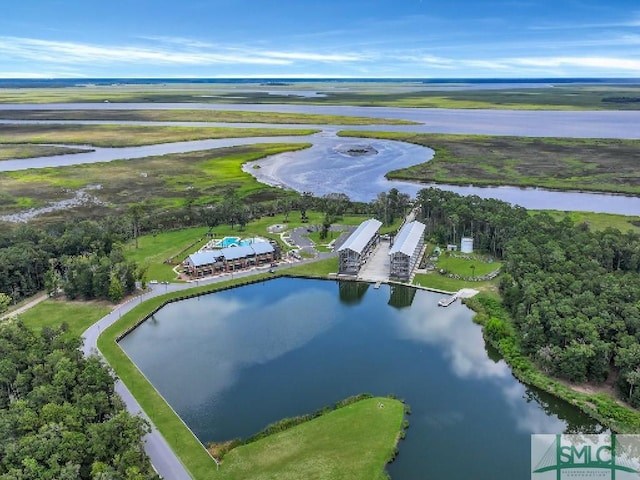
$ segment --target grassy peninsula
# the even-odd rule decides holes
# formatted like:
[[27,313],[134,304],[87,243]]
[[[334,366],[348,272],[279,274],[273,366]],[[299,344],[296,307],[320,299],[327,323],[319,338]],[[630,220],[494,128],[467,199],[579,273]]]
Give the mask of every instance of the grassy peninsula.
[[115,125],[40,124],[10,124],[3,126],[0,132],[0,144],[37,144],[48,143],[90,145],[98,147],[125,147],[208,139],[260,137],[265,136],[286,136],[309,135],[317,130],[305,129],[237,128],[203,127]]
[[384,119],[367,117],[314,114],[272,112],[259,112],[224,110],[195,110],[186,109],[154,110],[46,110],[0,110],[0,118],[8,120],[85,120],[108,121],[143,121],[166,122],[209,122],[242,123],[295,124],[309,124],[322,125],[326,124],[341,125],[410,125],[416,122],[396,119]]

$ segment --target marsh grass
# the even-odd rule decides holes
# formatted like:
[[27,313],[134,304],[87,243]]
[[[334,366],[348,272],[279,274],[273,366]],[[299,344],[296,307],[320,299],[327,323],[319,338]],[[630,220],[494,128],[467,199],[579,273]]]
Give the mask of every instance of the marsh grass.
[[120,125],[42,124],[25,125],[20,124],[9,124],[1,126],[0,135],[0,143],[9,144],[38,144],[45,143],[90,145],[98,147],[125,147],[209,139],[259,137],[266,136],[309,135],[318,131],[310,129],[239,128],[202,127],[162,126]]
[[184,103],[187,109],[190,102],[209,103],[320,104],[341,105],[468,109],[473,108],[547,110],[636,110],[640,108],[640,102],[609,100],[640,97],[640,87],[636,85],[556,85],[552,87],[529,89],[506,87],[502,89],[474,90],[429,91],[426,84],[423,91],[415,82],[411,82],[411,88],[408,92],[404,83],[394,84],[348,83],[345,89],[336,90],[334,81],[330,87],[326,82],[317,82],[307,88],[326,93],[325,97],[299,97],[276,93],[276,88],[271,87],[260,89],[252,84],[250,92],[238,91],[237,86],[224,85],[208,86],[188,84],[171,85],[166,87],[161,85],[126,85],[103,87],[31,88],[27,89],[11,88],[0,89],[0,103],[100,102],[148,103],[173,102]]
[[417,122],[394,119],[383,119],[367,117],[292,113],[209,110],[170,109],[166,110],[153,110],[0,110],[0,118],[12,120],[81,120],[116,121],[159,121],[245,123],[294,124],[311,124],[320,125],[324,124],[343,125],[411,125]]
[[106,204],[111,211],[121,211],[131,204],[145,204],[151,209],[168,209],[184,206],[188,198],[194,199],[194,206],[205,205],[221,199],[228,188],[234,189],[240,198],[260,196],[261,200],[270,200],[290,196],[291,192],[262,184],[241,169],[242,163],[271,155],[306,148],[309,144],[263,144],[192,152],[127,160],[0,173],[0,214],[13,213],[22,210],[26,199],[31,206],[39,206],[73,197],[75,190],[91,185],[101,185],[100,189],[90,191],[93,195]]
[[604,139],[536,138],[469,135],[397,133],[385,132],[365,132],[343,131],[341,135],[348,136],[397,140],[422,145],[433,149],[435,153],[433,160],[403,169],[390,172],[385,176],[389,178],[428,183],[433,182],[450,184],[487,186],[504,185],[527,187],[540,187],[557,190],[573,190],[631,194],[640,194],[640,170],[636,167],[640,162],[640,140]]
[[87,152],[87,149],[82,149],[65,147],[41,145],[4,145],[0,144],[0,161],[11,159],[25,159],[37,157],[51,156]]

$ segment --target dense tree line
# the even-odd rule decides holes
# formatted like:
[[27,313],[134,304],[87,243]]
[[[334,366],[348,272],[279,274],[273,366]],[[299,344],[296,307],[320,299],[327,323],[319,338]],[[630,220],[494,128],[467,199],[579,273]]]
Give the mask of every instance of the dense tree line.
[[[13,303],[43,290],[53,293],[60,287],[70,298],[109,298],[116,301],[134,288],[135,277],[143,272],[124,260],[119,246],[144,234],[153,234],[168,230],[193,226],[207,226],[212,228],[225,223],[241,229],[250,221],[260,217],[282,215],[285,222],[291,212],[298,212],[304,220],[307,210],[318,210],[324,213],[327,226],[347,212],[360,213],[374,213],[381,209],[374,204],[353,203],[345,194],[329,194],[322,197],[316,197],[308,193],[264,201],[249,201],[240,197],[234,189],[228,189],[219,203],[198,206],[196,193],[187,197],[183,206],[164,211],[145,204],[130,205],[126,213],[98,219],[88,219],[36,226],[24,224],[18,226],[4,225],[0,229],[0,293],[7,294]],[[396,192],[389,197],[406,202],[406,197]],[[390,216],[396,215],[397,202],[393,199]]]
[[142,437],[149,430],[145,420],[129,415],[114,390],[114,378],[97,357],[84,358],[78,347],[80,340],[65,334],[63,327],[57,330],[45,329],[38,336],[17,320],[0,322],[0,480],[38,480],[115,479],[140,480],[157,478],[143,450]]
[[[505,261],[500,285],[504,303],[512,315],[524,351],[547,373],[576,382],[594,382],[615,381],[623,395],[636,407],[640,404],[640,358],[640,234],[609,229],[594,232],[585,224],[575,225],[567,218],[558,222],[545,213],[530,215],[526,210],[495,200],[466,197],[427,188],[419,193],[418,200],[422,217],[436,241],[444,243],[458,242],[461,236],[472,236],[476,246]],[[503,326],[490,321],[491,330],[499,333]]]
[[136,265],[126,262],[118,245],[131,237],[130,223],[123,219],[105,219],[99,222],[87,220],[42,228],[25,225],[1,231],[0,236],[0,292],[10,297],[13,303],[44,289],[53,294],[60,288],[71,298],[110,298],[116,301],[135,288]]

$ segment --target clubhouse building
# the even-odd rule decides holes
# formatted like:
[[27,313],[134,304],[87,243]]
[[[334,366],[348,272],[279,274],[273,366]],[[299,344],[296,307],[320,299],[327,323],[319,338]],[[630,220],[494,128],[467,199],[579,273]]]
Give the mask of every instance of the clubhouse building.
[[183,263],[184,273],[193,278],[197,278],[212,275],[235,271],[261,265],[268,265],[279,259],[279,249],[267,240],[255,242],[245,246],[236,246],[224,248],[202,250],[188,256]]

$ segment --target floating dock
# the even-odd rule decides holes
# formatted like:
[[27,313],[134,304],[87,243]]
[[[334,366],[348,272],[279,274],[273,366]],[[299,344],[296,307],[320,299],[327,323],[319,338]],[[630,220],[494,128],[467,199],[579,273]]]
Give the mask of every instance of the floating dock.
[[438,306],[447,307],[453,303],[459,298],[465,299],[466,298],[470,298],[474,296],[479,292],[476,290],[468,288],[464,288],[453,294],[449,297],[444,298],[438,301]]
[[439,301],[438,302],[438,306],[445,307],[447,307],[453,303],[458,299],[458,293],[454,294],[449,297],[444,298]]

